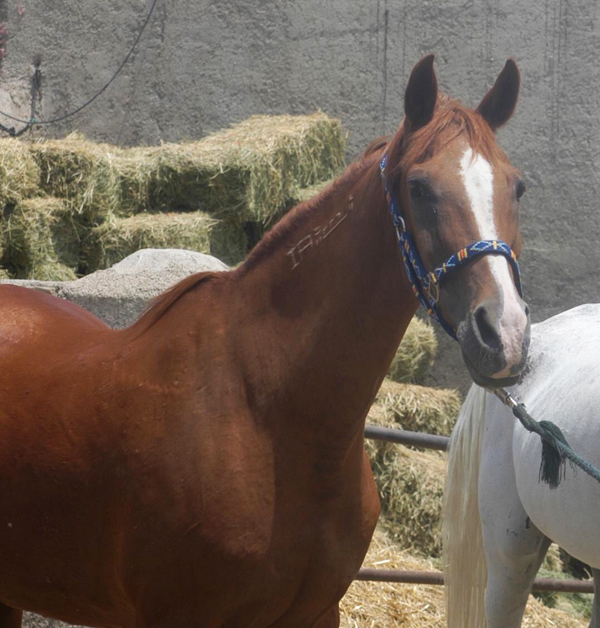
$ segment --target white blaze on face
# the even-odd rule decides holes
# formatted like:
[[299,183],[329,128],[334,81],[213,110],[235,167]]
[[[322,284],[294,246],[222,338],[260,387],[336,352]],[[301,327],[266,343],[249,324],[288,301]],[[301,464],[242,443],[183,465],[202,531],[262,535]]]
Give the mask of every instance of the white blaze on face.
[[[486,255],[485,260],[497,285],[502,312],[498,328],[508,368],[495,376],[500,377],[508,376],[510,367],[521,362],[522,343],[526,325],[526,319],[509,268],[509,262],[504,256],[494,255]],[[492,169],[488,161],[478,154],[474,154],[469,146],[465,151],[460,163],[460,172],[472,212],[478,228],[478,240],[498,240],[493,210],[494,182]]]

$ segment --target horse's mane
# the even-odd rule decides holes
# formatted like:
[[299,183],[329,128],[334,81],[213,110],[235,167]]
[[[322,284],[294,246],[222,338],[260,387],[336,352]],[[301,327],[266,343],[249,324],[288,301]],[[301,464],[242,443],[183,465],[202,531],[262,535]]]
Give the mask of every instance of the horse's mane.
[[152,301],[149,306],[138,320],[132,327],[138,334],[142,334],[153,326],[182,296],[193,290],[200,285],[221,277],[228,277],[230,273],[223,271],[210,271],[206,272],[196,273],[186,277],[158,296]]
[[299,204],[287,213],[262,239],[250,253],[245,261],[236,272],[243,274],[249,271],[279,248],[281,241],[290,233],[298,230],[334,196],[357,180],[358,176],[372,166],[375,157],[388,143],[388,138],[381,138],[374,141],[356,161],[349,165],[342,175],[336,179],[316,196]]
[[[245,274],[278,249],[282,240],[290,233],[300,229],[316,212],[341,190],[349,186],[363,173],[377,163],[386,149],[389,157],[388,172],[395,176],[413,164],[425,161],[432,155],[434,148],[440,149],[438,143],[441,135],[445,134],[444,145],[462,133],[466,132],[474,153],[481,153],[486,159],[507,160],[496,142],[494,132],[478,113],[465,107],[458,101],[450,98],[444,94],[439,94],[433,119],[425,126],[406,137],[403,122],[394,137],[382,137],[373,141],[359,158],[347,168],[345,172],[315,197],[296,206],[270,230],[250,253],[244,263],[236,271],[224,272],[207,272],[190,275],[157,297],[135,325],[141,334],[157,322],[180,298],[200,285],[216,279],[224,280]],[[380,176],[378,172],[367,185],[372,188]]]

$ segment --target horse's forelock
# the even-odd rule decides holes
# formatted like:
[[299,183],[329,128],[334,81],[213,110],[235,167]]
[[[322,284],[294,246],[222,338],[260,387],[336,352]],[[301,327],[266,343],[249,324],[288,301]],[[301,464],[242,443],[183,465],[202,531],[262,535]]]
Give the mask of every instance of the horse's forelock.
[[[427,125],[406,136],[404,129],[404,121],[400,126],[399,130],[389,143],[388,154],[388,170],[393,177],[409,170],[413,165],[424,162],[433,156],[434,151],[442,149],[447,144],[460,135],[466,133],[474,154],[480,154],[490,162],[507,160],[505,156],[497,144],[494,132],[478,113],[463,106],[459,101],[451,99],[445,95],[440,95],[432,120]],[[439,145],[441,139],[443,144]]]

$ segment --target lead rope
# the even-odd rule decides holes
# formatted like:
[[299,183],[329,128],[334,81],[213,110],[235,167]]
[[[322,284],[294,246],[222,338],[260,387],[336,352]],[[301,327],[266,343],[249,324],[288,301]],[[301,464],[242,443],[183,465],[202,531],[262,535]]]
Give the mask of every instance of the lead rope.
[[566,475],[566,464],[567,458],[574,471],[576,466],[600,483],[600,471],[573,451],[559,427],[548,421],[542,421],[538,422],[531,417],[523,404],[516,401],[506,389],[500,388],[492,391],[513,413],[527,431],[538,434],[542,441],[542,455],[540,467],[540,481],[546,482],[552,489],[557,487]]

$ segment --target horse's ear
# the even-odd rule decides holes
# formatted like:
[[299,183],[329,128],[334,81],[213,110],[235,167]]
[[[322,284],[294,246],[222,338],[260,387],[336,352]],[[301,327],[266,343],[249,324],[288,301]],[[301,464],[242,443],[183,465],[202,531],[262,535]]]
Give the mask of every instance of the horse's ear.
[[514,60],[509,59],[496,80],[495,84],[486,94],[477,109],[477,111],[487,122],[494,131],[506,123],[513,114],[517,102],[520,84],[520,72]]
[[407,126],[407,130],[412,132],[424,126],[432,119],[437,99],[437,79],[433,68],[434,56],[435,55],[431,54],[426,56],[417,63],[413,69],[409,79],[405,94],[405,111]]

